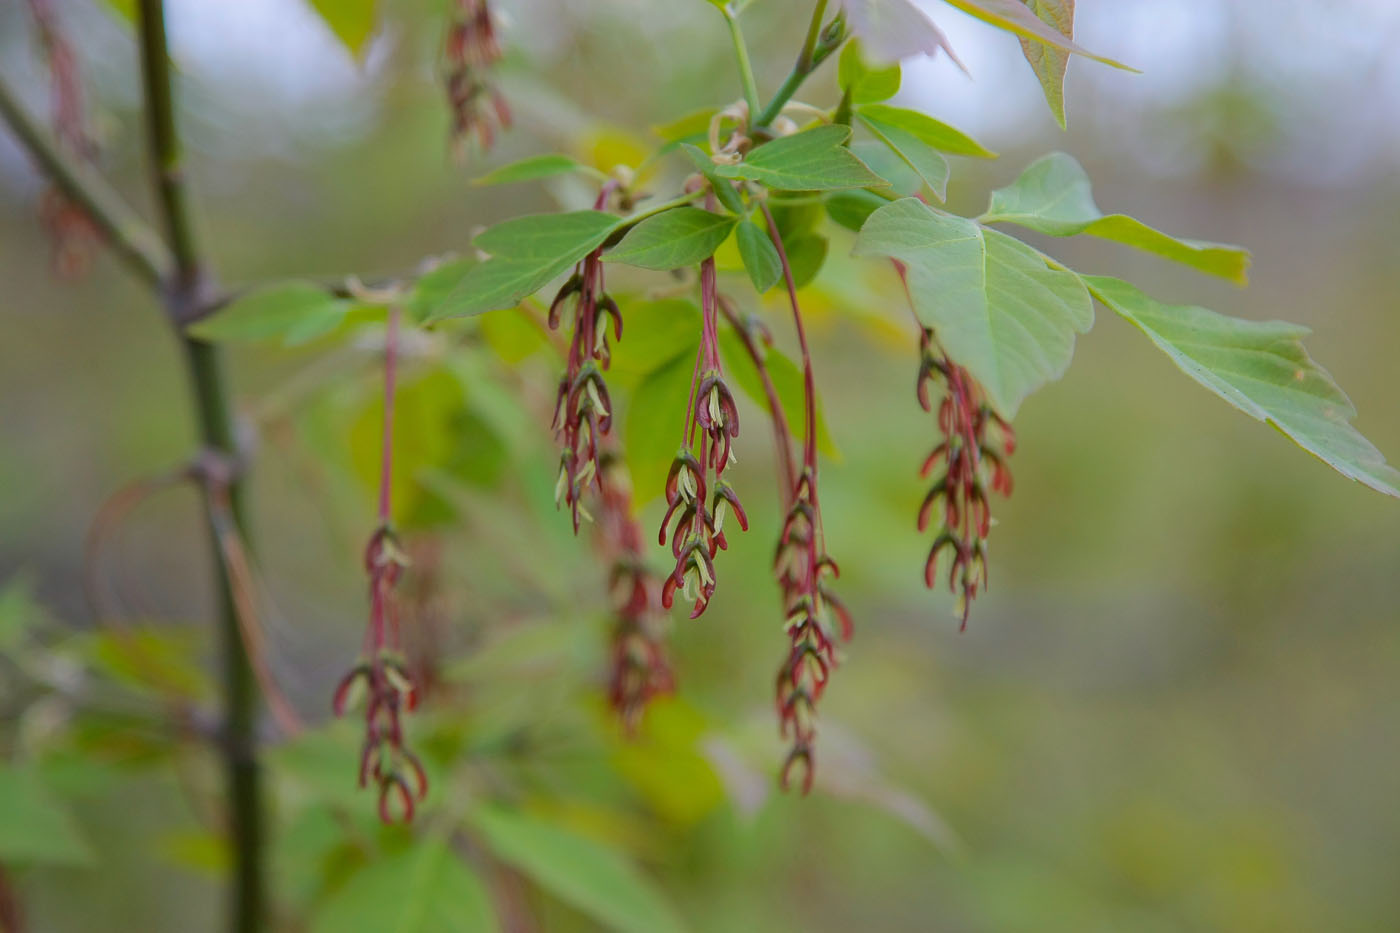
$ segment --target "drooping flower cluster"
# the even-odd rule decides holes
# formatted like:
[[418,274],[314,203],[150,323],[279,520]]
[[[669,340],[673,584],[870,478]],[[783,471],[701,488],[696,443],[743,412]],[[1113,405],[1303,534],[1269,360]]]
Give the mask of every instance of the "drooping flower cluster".
[[496,34],[496,22],[487,0],[455,0],[447,31],[444,53],[446,71],[445,88],[453,121],[451,136],[454,152],[459,158],[464,155],[467,139],[474,135],[483,151],[490,149],[498,129],[508,129],[513,119],[506,100],[490,79],[490,70],[501,58],[502,50]]
[[333,708],[337,717],[364,702],[366,730],[361,754],[358,781],[362,788],[373,778],[379,789],[378,810],[383,822],[411,821],[417,804],[427,795],[428,780],[420,759],[406,746],[402,714],[415,708],[419,697],[402,652],[399,603],[396,588],[408,560],[390,523],[393,468],[393,443],[400,314],[398,307],[389,308],[384,357],[384,409],[378,501],[378,526],[367,544],[363,564],[369,579],[370,612],[359,663],[341,680],[334,694]]
[[917,386],[918,401],[926,411],[933,411],[931,390],[937,388],[943,393],[937,412],[942,440],[927,457],[921,469],[921,477],[938,476],[921,505],[918,518],[919,531],[926,531],[937,517],[939,530],[925,562],[925,584],[932,589],[937,584],[939,565],[947,556],[948,586],[956,596],[960,628],[966,627],[971,602],[988,583],[986,541],[992,522],[989,491],[1009,497],[1013,483],[1006,461],[1015,449],[1015,436],[1011,426],[988,405],[978,384],[967,370],[953,362],[939,346],[931,330],[925,329],[922,336],[921,363]]
[[659,610],[659,581],[646,565],[642,532],[632,512],[632,495],[626,468],[615,456],[605,455],[602,468],[598,528],[605,556],[611,561],[609,580],[616,613],[608,694],[610,703],[629,732],[634,730],[647,704],[656,696],[672,692],[674,680],[664,638],[665,617]]
[[[721,476],[733,459],[732,443],[739,433],[739,420],[734,398],[723,378],[718,345],[718,300],[714,259],[710,257],[701,263],[702,332],[687,410],[682,447],[669,470],[666,486],[667,507],[657,538],[664,546],[669,538],[675,568],[662,587],[662,605],[670,609],[678,589],[692,605],[691,619],[703,614],[716,588],[714,559],[719,550],[728,548],[723,528],[727,510],[732,510],[743,531],[749,523],[735,491]],[[698,432],[698,455],[693,446]]]
[[588,254],[554,298],[548,314],[549,327],[559,328],[566,306],[573,303],[574,323],[565,372],[558,386],[553,423],[562,448],[555,503],[569,505],[574,529],[577,534],[583,517],[590,517],[581,501],[591,485],[601,490],[600,439],[612,429],[612,410],[608,390],[602,374],[611,361],[610,332],[614,341],[622,338],[622,319],[617,303],[605,293],[600,249]]
[[365,566],[370,579],[370,618],[361,660],[341,681],[334,694],[333,707],[337,717],[364,702],[366,729],[359,767],[359,786],[366,787],[372,777],[379,789],[379,815],[384,822],[411,821],[417,803],[426,795],[429,783],[419,758],[406,747],[401,713],[415,709],[417,694],[400,649],[399,612],[394,590],[407,561],[391,528],[382,525],[372,536],[365,554]]
[[809,461],[796,482],[790,508],[784,522],[775,553],[774,570],[783,595],[785,626],[791,645],[777,676],[776,695],[781,734],[792,743],[781,772],[782,787],[788,788],[795,769],[801,766],[803,793],[810,790],[814,772],[815,708],[839,659],[836,637],[847,642],[853,635],[853,620],[843,603],[829,590],[828,581],[839,577],[839,567],[824,551],[815,463]]

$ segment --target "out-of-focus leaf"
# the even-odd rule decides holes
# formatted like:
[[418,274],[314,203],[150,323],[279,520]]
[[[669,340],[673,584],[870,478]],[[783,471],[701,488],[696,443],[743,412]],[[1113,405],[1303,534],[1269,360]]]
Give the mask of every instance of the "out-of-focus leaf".
[[22,572],[14,575],[0,586],[0,652],[13,653],[25,639],[30,631],[48,621],[50,615],[36,599],[32,577]]
[[825,262],[829,244],[825,237],[815,234],[805,234],[785,241],[784,244],[796,288],[803,288],[812,282],[820,272]]
[[961,63],[949,44],[946,36],[913,0],[844,0],[843,6],[852,34],[858,37],[871,60],[878,63],[891,63],[918,55],[935,56],[940,49],[962,68]]
[[629,407],[625,411],[624,446],[627,465],[632,479],[636,504],[641,506],[663,492],[666,474],[680,444],[694,365],[694,352],[677,354],[642,379],[633,392]]
[[332,32],[357,59],[362,55],[375,28],[377,16],[377,0],[310,0],[311,5]]
[[692,207],[677,207],[645,219],[631,229],[617,246],[604,254],[604,261],[621,263],[661,271],[696,265],[713,254],[716,248],[726,239],[736,223],[735,218]]
[[[465,407],[465,395],[461,383],[444,369],[434,369],[425,374],[409,377],[398,386],[395,399],[393,448],[394,466],[391,489],[393,515],[401,522],[416,511],[426,493],[419,479],[423,472],[445,468],[455,448],[453,424]],[[367,490],[377,488],[381,466],[383,416],[384,412],[382,392],[373,392],[350,425],[348,439],[352,466]]]
[[188,628],[142,626],[125,626],[94,632],[70,643],[82,646],[85,659],[98,671],[127,687],[193,700],[206,700],[214,695],[214,687],[198,657],[198,636]]
[[[630,387],[678,355],[684,355],[693,361],[698,346],[701,321],[699,306],[687,298],[668,298],[651,301],[629,300],[625,297],[619,299],[624,320],[623,340],[614,345],[608,376],[609,383]],[[679,438],[679,424],[675,432]]]
[[881,120],[878,116],[862,111],[858,115],[862,123],[920,176],[923,181],[940,201],[945,200],[950,168],[947,161],[940,152],[912,132],[899,125]]
[[636,734],[632,736],[618,736],[613,743],[612,759],[618,771],[645,796],[650,805],[669,821],[682,826],[693,825],[715,809],[724,799],[724,788],[702,750],[701,741],[710,728],[705,718],[692,706],[673,696],[659,697],[650,704]]
[[93,851],[80,832],[63,803],[51,795],[41,782],[37,773],[28,767],[0,764],[0,860],[21,864],[88,865],[93,861]]
[[161,836],[156,842],[156,846],[163,856],[174,865],[212,879],[219,879],[227,873],[231,863],[228,841],[225,836],[209,831],[178,831]]
[[732,165],[717,165],[715,171],[720,177],[745,179],[756,181],[778,190],[825,190],[884,186],[887,182],[874,173],[844,145],[850,136],[850,129],[844,126],[832,125],[818,127],[774,140],[753,150],[742,162]]
[[904,263],[915,312],[924,325],[934,328],[939,340],[956,362],[967,368],[985,389],[993,406],[1005,417],[1011,417],[1027,394],[1064,374],[1072,355],[1076,332],[1086,332],[1093,320],[1092,302],[1078,277],[1023,243],[964,218],[938,211],[912,198],[894,202],[874,212],[857,238],[855,255],[894,258]]
[[469,821],[495,856],[520,871],[545,890],[618,933],[677,933],[685,927],[658,887],[617,852],[593,840],[521,812],[491,805],[470,812]]
[[497,168],[474,179],[472,185],[487,186],[523,182],[576,172],[583,172],[597,177],[601,174],[568,156],[560,154],[543,154],[522,159]]
[[1309,357],[1301,342],[1308,329],[1283,322],[1259,322],[1236,319],[1199,307],[1161,304],[1128,283],[1108,277],[1086,276],[1084,280],[1096,298],[1142,331],[1187,375],[1248,415],[1273,426],[1345,476],[1390,496],[1400,496],[1400,472],[1385,463],[1384,456],[1349,423],[1356,410],[1329,374]]
[[[1064,83],[1070,55],[1068,51],[1022,37],[1020,41],[1024,55],[1038,78],[1051,111],[1062,128],[1066,127]],[[1075,0],[1023,0],[1026,6],[1042,21],[1068,39],[1072,39],[1075,9]]]
[[925,144],[944,153],[979,158],[995,158],[996,154],[963,132],[926,114],[904,108],[878,103],[863,106],[857,109],[857,114],[865,119],[876,121],[882,125],[896,127],[912,135]]
[[499,359],[508,364],[515,364],[550,346],[547,328],[538,315],[523,307],[517,307],[478,318],[482,337]]
[[475,240],[477,247],[492,255],[492,259],[469,268],[426,312],[426,320],[469,315],[511,307],[563,273],[600,245],[621,222],[619,218],[599,211],[586,210],[565,213],[528,215],[503,222],[481,233]]
[[487,889],[477,874],[439,837],[430,837],[368,864],[354,874],[315,912],[310,933],[485,933],[499,929]]
[[671,122],[650,127],[653,133],[666,142],[688,142],[705,138],[711,121],[716,113],[715,108],[704,108],[687,114]]
[[1248,251],[1237,246],[1172,237],[1123,214],[1104,215],[1095,204],[1088,175],[1073,157],[1057,151],[1041,158],[1030,165],[1012,185],[993,191],[987,213],[980,219],[984,222],[1011,222],[1051,236],[1065,237],[1083,233],[1125,244],[1227,279],[1241,285],[1247,284],[1247,273],[1251,257]]
[[983,21],[1024,38],[1067,52],[1080,55],[1120,69],[1132,71],[1137,70],[1119,62],[1086,50],[1052,26],[1043,21],[1020,0],[944,0],[951,5]]
[[901,70],[898,63],[886,65],[873,65],[866,60],[859,39],[851,39],[844,48],[838,62],[838,84],[854,104],[872,103],[887,100],[898,92],[901,82]]
[[770,236],[751,221],[745,220],[739,224],[736,233],[737,244],[745,268],[755,289],[761,294],[778,282],[782,275],[781,262]]
[[337,298],[315,283],[302,281],[290,281],[257,289],[240,296],[212,315],[191,325],[187,332],[199,339],[218,342],[270,342],[290,346],[305,342],[330,332],[343,321],[351,302]]

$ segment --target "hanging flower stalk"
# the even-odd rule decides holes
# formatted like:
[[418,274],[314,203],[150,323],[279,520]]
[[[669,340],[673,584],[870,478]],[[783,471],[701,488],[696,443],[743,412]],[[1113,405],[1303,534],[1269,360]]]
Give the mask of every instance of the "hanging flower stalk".
[[803,362],[805,435],[800,469],[795,480],[775,554],[774,569],[782,594],[789,649],[776,678],[776,699],[781,734],[792,742],[780,774],[781,786],[787,790],[800,768],[803,793],[810,791],[815,771],[816,708],[839,658],[837,640],[848,641],[853,635],[853,620],[843,603],[831,591],[828,584],[839,576],[839,567],[825,551],[818,485],[817,431],[815,377],[795,285],[781,235],[766,203],[762,208],[783,270]]
[[925,562],[925,584],[930,588],[937,586],[939,565],[946,559],[948,587],[955,595],[961,630],[966,628],[971,603],[988,581],[986,541],[992,522],[989,492],[1011,495],[1012,477],[1006,462],[1015,449],[1015,432],[987,403],[979,386],[968,371],[951,360],[939,345],[932,330],[924,328],[921,337],[921,362],[917,388],[918,401],[926,411],[934,411],[931,390],[940,388],[943,394],[936,410],[941,441],[926,458],[919,474],[924,478],[937,477],[919,509],[918,529],[925,532],[937,520],[939,530]]
[[735,491],[721,476],[733,460],[732,443],[739,433],[739,420],[734,398],[723,377],[718,341],[718,296],[714,261],[711,256],[700,264],[702,330],[680,449],[669,471],[666,484],[667,507],[657,539],[664,546],[668,541],[677,564],[662,588],[662,605],[670,609],[678,589],[692,605],[691,619],[703,614],[716,589],[714,558],[719,550],[728,548],[723,528],[727,511],[732,510],[742,530],[748,530],[748,519]]
[[341,681],[334,694],[333,707],[337,717],[364,701],[366,730],[360,761],[359,784],[365,788],[373,778],[379,789],[378,812],[383,822],[411,821],[417,804],[427,794],[428,780],[420,759],[407,747],[401,714],[415,709],[418,695],[402,654],[399,604],[395,588],[408,561],[391,524],[391,496],[393,469],[393,424],[400,310],[391,307],[386,331],[383,432],[377,527],[366,548],[364,561],[369,580],[370,613],[360,661]]
[[[622,338],[622,320],[617,303],[605,293],[601,247],[588,254],[552,301],[547,320],[552,330],[559,328],[565,307],[572,302],[574,310],[573,332],[568,352],[566,371],[558,386],[553,423],[562,448],[556,492],[556,505],[569,505],[575,534],[579,531],[582,518],[591,518],[581,501],[591,485],[601,492],[600,441],[612,428],[611,401],[603,373],[611,363],[610,330],[614,341]],[[608,182],[596,200],[596,209],[601,210],[617,183]]]
[[468,139],[474,135],[482,151],[490,150],[499,129],[509,129],[513,118],[506,100],[490,79],[491,70],[502,57],[502,49],[497,35],[495,18],[487,0],[453,0],[444,49],[446,71],[445,88],[452,117],[451,139],[454,156],[459,159],[464,157]]
[[602,466],[598,529],[605,555],[611,562],[609,580],[616,613],[608,694],[610,703],[629,733],[634,731],[648,703],[657,696],[670,693],[674,688],[674,679],[665,641],[665,616],[659,610],[659,581],[646,565],[642,531],[633,514],[631,486],[625,465],[614,454],[605,454]]

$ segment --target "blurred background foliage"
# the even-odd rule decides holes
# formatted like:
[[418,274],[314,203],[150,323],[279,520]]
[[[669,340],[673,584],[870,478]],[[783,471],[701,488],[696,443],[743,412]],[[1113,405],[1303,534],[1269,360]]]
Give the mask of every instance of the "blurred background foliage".
[[[507,930],[1393,930],[1400,921],[1400,637],[1395,600],[1400,530],[1393,504],[1346,480],[1186,381],[1137,334],[1108,314],[1079,346],[1075,367],[1021,410],[1015,491],[993,536],[993,586],[959,636],[947,594],[922,589],[918,467],[936,429],[912,397],[918,349],[893,277],[848,262],[849,237],[833,229],[829,263],[806,290],[832,453],[823,472],[829,539],[859,631],[824,703],[818,785],[808,800],[773,792],[780,746],[768,697],[785,641],[767,565],[779,518],[761,410],[748,405],[736,482],[754,522],[733,544],[711,612],[672,631],[680,694],[653,707],[635,741],[625,740],[603,701],[610,623],[603,567],[552,506],[555,455],[547,424],[558,362],[528,315],[511,311],[413,336],[405,368],[397,509],[416,562],[407,584],[413,662],[431,687],[410,727],[435,781],[423,818],[410,830],[377,826],[371,794],[355,790],[356,725],[329,720],[329,693],[357,652],[365,611],[359,548],[372,529],[378,415],[375,322],[355,319],[301,347],[244,349],[234,357],[240,409],[257,449],[254,504],[270,666],[308,726],[295,740],[268,730],[279,929],[471,929],[493,911]],[[217,926],[222,865],[217,768],[206,741],[216,689],[201,512],[190,490],[161,491],[109,529],[97,561],[85,566],[84,539],[104,500],[124,484],[179,465],[194,441],[178,358],[149,299],[105,256],[79,280],[57,281],[35,211],[42,185],[10,138],[0,140],[0,784],[0,863],[34,930],[203,930]],[[1254,285],[1243,292],[1097,241],[1040,244],[1080,270],[1122,274],[1166,299],[1311,326],[1310,349],[1353,396],[1365,434],[1400,455],[1395,372],[1400,72],[1392,55],[1400,14],[1387,0],[1083,1],[1082,43],[1145,70],[1136,77],[1076,61],[1069,73],[1069,135],[1058,134],[1013,40],[930,3],[973,78],[938,60],[907,68],[901,99],[977,134],[1003,157],[955,164],[949,204],[974,214],[1036,154],[1064,147],[1091,169],[1100,203],[1175,232],[1251,246]],[[387,0],[358,62],[299,0],[173,1],[170,13],[201,230],[226,281],[403,273],[426,256],[465,250],[474,229],[523,212],[580,206],[592,193],[565,183],[474,189],[471,177],[521,155],[560,150],[604,169],[637,162],[657,144],[648,127],[739,96],[721,20],[704,2],[502,0],[509,57],[501,79],[518,121],[490,158],[452,165],[436,62],[444,3]],[[107,168],[135,199],[143,194],[134,50],[126,27],[106,10],[75,0],[59,7],[82,51]],[[764,89],[786,73],[807,17],[782,0],[753,3],[747,29]],[[45,75],[20,4],[0,5],[0,65],[42,108]],[[645,334],[630,317],[616,380],[627,441],[654,433],[629,424],[632,387],[646,376]],[[665,283],[617,274],[626,315]],[[642,499],[665,467],[633,461]],[[833,67],[800,96],[829,105]]]

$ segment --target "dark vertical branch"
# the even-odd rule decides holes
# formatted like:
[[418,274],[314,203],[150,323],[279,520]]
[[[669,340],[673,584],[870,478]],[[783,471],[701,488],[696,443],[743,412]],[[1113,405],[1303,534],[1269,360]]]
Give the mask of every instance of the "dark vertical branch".
[[[238,933],[252,933],[263,928],[264,898],[263,867],[263,819],[256,742],[256,726],[259,704],[256,685],[241,634],[228,564],[220,558],[218,531],[210,524],[218,586],[220,640],[224,671],[225,707],[221,741],[228,792],[228,822],[234,862],[228,926]],[[163,0],[139,0],[139,31],[150,162],[162,219],[175,269],[165,288],[166,311],[177,330],[198,312],[209,293],[207,276],[194,237],[184,181],[180,142],[175,117],[173,88]],[[238,464],[232,418],[218,348],[180,333],[187,360],[202,442],[204,446]],[[241,540],[249,541],[241,476],[236,468],[226,487],[229,511]],[[206,483],[206,497],[213,493]]]

